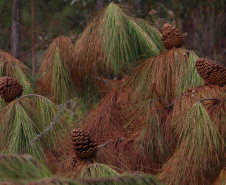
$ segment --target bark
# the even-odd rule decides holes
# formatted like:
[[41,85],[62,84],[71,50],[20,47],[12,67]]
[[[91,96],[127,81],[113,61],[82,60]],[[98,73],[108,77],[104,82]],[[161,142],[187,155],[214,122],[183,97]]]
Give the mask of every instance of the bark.
[[34,30],[35,21],[34,18],[34,0],[31,0],[31,9],[32,25],[32,76],[35,77],[36,68],[35,57],[35,46],[36,42]]
[[142,0],[137,0],[135,4],[135,9],[140,10],[142,9],[142,4],[141,6],[142,2],[141,4]]
[[19,58],[20,56],[20,16],[21,8],[20,10],[21,4],[21,0],[13,0],[12,15],[12,23],[11,40],[11,51],[12,55],[16,58]]
[[98,11],[102,9],[103,9],[104,5],[104,0],[97,0],[96,11]]
[[122,3],[127,3],[128,0],[121,0]]

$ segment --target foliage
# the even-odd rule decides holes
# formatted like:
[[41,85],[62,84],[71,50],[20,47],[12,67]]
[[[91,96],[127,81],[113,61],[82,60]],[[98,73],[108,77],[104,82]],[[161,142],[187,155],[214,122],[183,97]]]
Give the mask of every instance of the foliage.
[[95,164],[92,164],[88,166],[80,172],[80,178],[91,178],[110,177],[118,176],[119,174],[115,171],[113,167],[103,164],[97,163],[93,163]]
[[[7,53],[0,51],[0,75],[12,76],[20,81],[24,88],[24,95],[8,104],[3,103],[0,115],[0,150],[5,155],[0,155],[0,180],[7,184],[112,184],[163,184],[149,175],[140,173],[122,174],[124,172],[142,172],[153,174],[168,184],[212,184],[220,172],[218,180],[223,181],[224,171],[220,173],[226,162],[226,138],[225,134],[226,104],[226,91],[225,87],[203,85],[203,81],[195,69],[195,62],[198,58],[194,52],[181,48],[164,51],[161,40],[161,34],[155,26],[148,22],[134,17],[128,10],[127,6],[111,3],[105,8],[96,14],[81,34],[72,37],[58,36],[49,46],[43,57],[43,62],[39,72],[39,92],[49,97],[48,99],[40,95],[28,94],[32,92],[28,69],[19,61]],[[51,24],[47,24],[49,19],[39,19],[44,15],[51,15],[51,10],[46,14],[36,14],[38,22],[32,24],[48,27],[55,32],[65,32],[70,26],[60,28],[67,16],[72,22],[78,18],[71,15],[76,15],[80,10],[73,11],[73,7],[87,8],[97,0],[68,1],[67,7],[63,1],[54,3],[49,0],[44,2],[36,2],[36,10],[40,8],[44,10],[50,6],[58,10],[62,10],[62,14],[51,17]],[[98,151],[92,158],[82,159],[76,157],[71,142],[70,136],[66,130],[71,128],[80,127],[89,132],[98,144]],[[214,6],[218,4],[214,2],[211,6],[203,3],[200,9],[200,15],[204,24],[196,25],[202,28],[206,28],[216,20],[216,27],[209,30],[222,36],[224,28],[224,12],[218,13],[219,17],[214,17]],[[182,31],[181,19],[169,9],[178,9],[183,10],[182,1],[177,0],[169,1],[162,4],[161,0],[154,5],[150,6],[153,1],[144,1],[146,5],[140,13],[147,11],[148,7],[153,7],[158,11],[164,10],[168,15],[167,21],[173,21]],[[74,108],[77,104],[73,100],[77,100],[77,92],[85,103],[83,107],[85,110],[95,103],[98,103],[79,119],[75,115]],[[44,33],[38,33],[37,39],[46,41],[35,47],[40,48],[50,43],[50,36]],[[28,11],[22,10],[23,25],[31,25],[31,20]],[[52,173],[40,162],[33,159],[29,156],[20,156],[15,154],[31,154],[42,162],[47,161]],[[186,1],[187,7],[194,6],[194,11],[199,10],[195,1]],[[63,117],[68,122],[62,130],[60,117],[66,112]],[[220,38],[210,37],[210,46],[219,42]],[[141,1],[131,1],[136,10]],[[25,38],[23,48],[29,49],[29,43]],[[211,18],[207,20],[201,16],[212,14]],[[86,12],[85,18],[92,13],[93,9]],[[61,104],[57,107],[53,104],[51,100]],[[57,26],[61,30],[56,30],[54,25],[59,22]],[[24,28],[23,36],[29,32]],[[208,30],[201,29],[206,34]]]
[[[172,117],[178,116],[177,115],[187,111],[188,110],[194,106],[198,101],[208,99],[206,100],[211,99],[215,100],[220,99],[224,99],[225,93],[225,87],[213,86],[198,86],[200,87],[193,88],[186,91],[180,96],[172,102],[173,104]],[[217,119],[223,116],[218,116],[214,115],[212,117]],[[217,122],[218,121],[214,122],[217,123]],[[219,113],[221,112],[220,110]]]
[[[150,99],[140,103],[139,108],[136,109],[137,112],[136,117],[136,123],[137,125],[142,125],[143,126],[139,136],[136,141],[137,147],[140,151],[142,153],[148,153],[149,159],[150,160],[152,161],[152,165],[156,168],[161,168],[161,165],[164,164],[170,155],[170,149],[167,142],[166,141],[164,136],[165,132],[163,125],[164,124],[162,119],[167,116],[167,114],[162,108],[158,108],[160,104],[155,102],[159,100],[154,100]],[[139,124],[138,123],[137,118],[139,114],[140,120]],[[130,124],[132,124],[131,121]]]
[[0,134],[1,132],[1,149],[5,150],[8,153],[18,153],[23,152],[31,154],[39,159],[44,159],[44,153],[43,149],[49,145],[53,144],[56,137],[56,132],[52,131],[40,141],[35,142],[32,147],[27,148],[25,152],[23,150],[30,142],[37,135],[46,127],[50,124],[50,120],[52,119],[52,116],[56,114],[56,108],[54,104],[48,99],[38,95],[25,95],[9,103],[5,108],[0,115],[1,119]]
[[220,185],[224,183],[225,181],[226,183],[226,168],[224,167],[221,171],[216,180],[214,184],[215,185]]
[[37,179],[47,178],[52,176],[51,172],[42,164],[31,156],[29,155],[12,155],[1,154],[0,157],[0,177],[1,181],[11,181],[22,182],[29,181]]
[[[23,87],[23,94],[25,94],[32,93],[33,91],[31,81],[31,76],[29,72],[30,72],[29,70],[22,62],[15,58],[11,55],[1,50],[0,51],[0,76],[8,76],[17,79],[19,82]],[[1,101],[1,108],[5,106],[7,104],[3,101]]]
[[100,178],[82,179],[78,179],[75,181],[68,179],[58,177],[54,177],[36,180],[26,182],[28,183],[26,184],[33,185],[79,185],[97,185],[95,184],[102,185],[129,185],[133,184],[142,185],[165,185],[159,181],[154,177],[151,176],[147,174],[134,174],[130,173],[132,174],[124,174],[117,177],[107,178]]
[[39,89],[42,94],[46,94],[53,97],[56,102],[60,102],[63,103],[67,100],[71,98],[75,93],[73,84],[71,80],[71,67],[73,64],[73,55],[74,57],[73,50],[73,46],[71,41],[69,37],[59,36],[53,41],[47,50],[43,58],[43,62],[42,64],[39,72],[41,76],[41,78],[39,82]]
[[142,59],[159,54],[162,48],[161,35],[158,30],[149,23],[143,20],[131,16],[125,7],[112,3],[110,3],[107,7],[98,13],[87,26],[78,39],[75,45],[75,61],[72,75],[75,86],[81,96],[84,96],[84,85],[90,84],[90,80],[95,76],[99,77],[103,76],[106,77],[112,74],[117,76],[130,64]]
[[125,82],[125,86],[129,86],[131,89],[128,96],[131,96],[134,102],[138,102],[146,99],[153,98],[158,98],[163,99],[169,102],[176,98],[185,91],[202,83],[202,79],[197,72],[194,65],[197,57],[194,53],[184,49],[179,48],[177,49],[173,49],[166,51],[155,57],[151,57],[150,59],[138,62],[136,67],[131,71],[131,75],[127,81]]
[[124,174],[120,176],[117,177],[107,178],[93,179],[93,182],[91,178],[90,182],[89,180],[81,180],[81,182],[85,184],[88,183],[92,185],[93,184],[97,184],[95,183],[102,185],[115,184],[119,185],[134,184],[140,185],[141,184],[150,185],[154,184],[159,185],[163,185],[163,183],[162,183],[156,179],[156,178],[146,174],[132,174],[127,173],[129,174]]
[[162,170],[159,174],[158,177],[169,184],[201,184],[210,183],[214,177],[216,177],[221,169],[225,161],[224,151],[226,146],[217,128],[212,121],[208,113],[204,107],[200,103],[196,103],[192,108],[181,115],[180,114],[178,118],[173,124],[177,125],[178,142],[178,146],[175,152],[171,158],[167,161]]
[[113,82],[110,86],[110,90],[109,92],[100,102],[87,112],[86,116],[80,121],[83,126],[85,130],[89,131],[92,136],[95,140],[103,142],[117,135],[125,135],[126,131],[123,127],[123,120],[120,115],[120,113],[127,105],[129,100],[124,96],[124,91],[120,89],[114,88],[114,84]]
[[85,81],[92,74],[106,74],[107,69],[107,74],[112,71],[117,75],[125,67],[129,64],[135,62],[140,59],[139,57],[147,58],[151,56],[157,55],[161,50],[163,46],[161,42],[161,35],[156,28],[155,28],[149,23],[137,18],[130,16],[126,9],[121,6],[111,3],[103,10],[98,13],[89,24],[85,29],[76,43],[75,48],[75,70],[77,70],[79,74],[82,74]]

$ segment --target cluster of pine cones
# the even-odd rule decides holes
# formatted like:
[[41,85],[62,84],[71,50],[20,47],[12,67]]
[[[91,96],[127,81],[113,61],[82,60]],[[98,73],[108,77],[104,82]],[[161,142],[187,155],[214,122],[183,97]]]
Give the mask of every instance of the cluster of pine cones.
[[95,142],[91,137],[89,133],[80,128],[78,129],[73,129],[71,133],[71,138],[73,146],[74,146],[75,154],[77,157],[83,159],[90,158],[94,157],[96,153],[98,148],[97,149],[97,144]]
[[214,61],[207,58],[201,58],[196,61],[195,65],[198,72],[205,82],[206,84],[213,85],[217,85],[222,86],[226,85],[226,68],[218,63]]
[[180,31],[174,26],[170,24],[167,23],[163,25],[162,30],[162,39],[163,45],[164,45],[166,49],[172,49],[173,47],[178,48],[179,48],[184,44],[184,40],[182,35]]
[[5,76],[0,78],[0,94],[3,99],[7,102],[10,102],[21,96],[23,92],[23,88],[21,84],[15,79],[10,77]]

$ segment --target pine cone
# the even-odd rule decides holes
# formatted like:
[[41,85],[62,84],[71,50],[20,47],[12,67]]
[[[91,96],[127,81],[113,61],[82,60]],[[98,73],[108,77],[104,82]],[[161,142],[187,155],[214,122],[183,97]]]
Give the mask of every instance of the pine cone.
[[184,41],[183,37],[180,31],[174,26],[170,24],[167,23],[163,25],[162,30],[162,39],[163,45],[164,45],[166,49],[172,49],[173,47],[178,48],[179,48],[183,45]]
[[201,58],[196,61],[195,66],[198,72],[205,82],[206,84],[213,85],[217,85],[224,86],[226,83],[226,68],[218,63],[210,59],[205,58]]
[[10,102],[14,100],[18,97],[18,98],[22,95],[23,89],[22,85],[15,79],[10,77],[5,76],[0,78],[0,94],[3,99],[7,102]]
[[97,151],[97,145],[96,145],[94,140],[91,138],[90,134],[85,131],[84,130],[79,128],[80,129],[73,129],[71,134],[72,134],[71,138],[72,140],[72,144],[73,144],[76,156],[83,159],[87,158],[91,158],[94,157]]

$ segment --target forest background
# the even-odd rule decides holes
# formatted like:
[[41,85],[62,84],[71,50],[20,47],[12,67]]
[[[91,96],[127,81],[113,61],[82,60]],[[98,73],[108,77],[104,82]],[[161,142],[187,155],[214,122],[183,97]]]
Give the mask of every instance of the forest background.
[[107,0],[43,0],[39,1],[31,0],[0,0],[0,49],[10,53],[14,56],[19,59],[32,69],[32,73],[34,77],[38,68],[40,57],[54,38],[60,35],[68,36],[74,40],[76,39],[99,9],[100,10],[111,2],[119,3],[128,5],[134,16],[139,17],[148,21],[153,22],[160,28],[164,23],[168,22],[175,25],[182,31],[185,38],[184,48],[192,50],[200,56],[207,56],[226,66],[226,4],[225,0],[208,0],[204,1],[200,0],[124,0],[117,1]]

